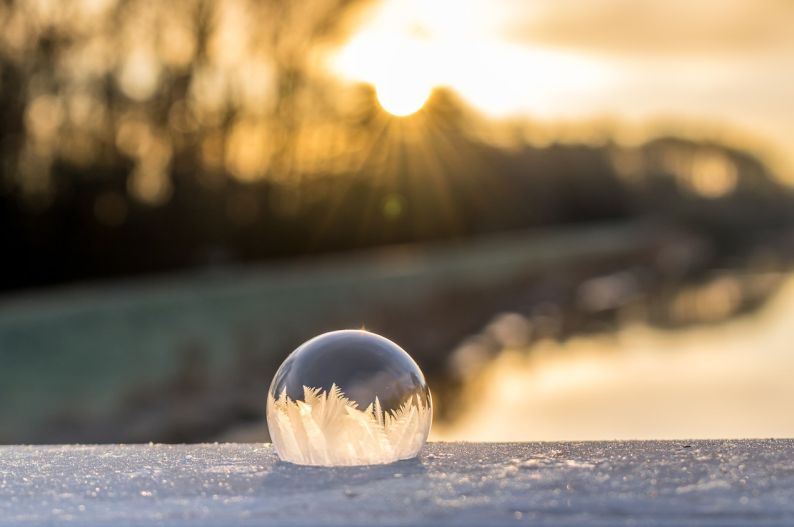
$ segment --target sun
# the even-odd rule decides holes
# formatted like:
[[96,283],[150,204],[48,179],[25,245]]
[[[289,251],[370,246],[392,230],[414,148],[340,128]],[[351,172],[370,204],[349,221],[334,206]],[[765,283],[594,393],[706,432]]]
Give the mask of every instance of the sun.
[[414,114],[422,108],[432,93],[432,88],[431,84],[414,77],[407,76],[401,79],[392,79],[375,83],[376,96],[381,107],[387,112],[398,117],[405,117]]
[[378,102],[385,112],[401,117],[412,115],[421,109],[431,95],[433,89],[437,85],[434,64],[434,48],[425,40],[409,35],[369,32],[363,32],[347,44],[343,50],[336,56],[336,67],[345,77],[370,84],[374,87]]

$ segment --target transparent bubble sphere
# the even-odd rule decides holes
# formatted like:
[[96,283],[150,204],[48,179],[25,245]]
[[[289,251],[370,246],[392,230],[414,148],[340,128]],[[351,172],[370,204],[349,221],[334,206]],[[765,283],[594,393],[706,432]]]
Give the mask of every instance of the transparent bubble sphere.
[[381,464],[416,457],[426,441],[432,423],[432,403],[429,389],[420,368],[403,349],[384,337],[362,330],[343,330],[322,334],[306,342],[290,354],[276,373],[269,390],[267,405],[267,421],[271,438],[281,460],[298,464],[327,466]]

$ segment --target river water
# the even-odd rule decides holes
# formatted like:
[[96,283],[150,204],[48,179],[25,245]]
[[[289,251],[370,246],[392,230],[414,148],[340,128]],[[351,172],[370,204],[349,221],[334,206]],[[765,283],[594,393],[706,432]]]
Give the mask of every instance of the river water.
[[500,353],[464,390],[460,402],[465,410],[449,424],[437,426],[433,433],[436,439],[474,441],[681,438],[793,437],[794,429],[794,278],[788,277],[777,293],[761,309],[726,321],[674,330],[655,329],[641,324],[629,324],[612,333],[571,339],[565,342],[539,341],[526,348]]

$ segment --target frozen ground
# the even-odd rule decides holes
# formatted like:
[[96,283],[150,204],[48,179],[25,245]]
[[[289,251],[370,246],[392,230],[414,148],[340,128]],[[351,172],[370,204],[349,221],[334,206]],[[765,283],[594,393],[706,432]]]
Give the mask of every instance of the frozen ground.
[[517,444],[437,443],[426,446],[420,459],[376,467],[332,468],[301,467],[278,462],[274,450],[268,445],[209,444],[202,445],[14,446],[0,447],[0,525],[224,525],[432,525],[436,524],[631,525],[794,525],[794,440],[747,441],[523,443]]

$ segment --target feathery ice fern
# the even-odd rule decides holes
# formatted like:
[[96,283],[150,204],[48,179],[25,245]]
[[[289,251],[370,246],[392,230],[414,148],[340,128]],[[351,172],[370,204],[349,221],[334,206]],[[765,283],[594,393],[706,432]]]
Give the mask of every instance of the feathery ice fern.
[[272,395],[268,396],[268,420],[273,442],[281,458],[286,461],[307,465],[350,465],[383,464],[416,456],[426,440],[430,426],[430,408],[417,396],[411,396],[396,410],[384,411],[378,398],[364,410],[360,410],[357,404],[346,397],[335,383],[328,392],[315,388],[303,386],[305,400],[291,400],[284,389],[276,400]]

